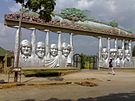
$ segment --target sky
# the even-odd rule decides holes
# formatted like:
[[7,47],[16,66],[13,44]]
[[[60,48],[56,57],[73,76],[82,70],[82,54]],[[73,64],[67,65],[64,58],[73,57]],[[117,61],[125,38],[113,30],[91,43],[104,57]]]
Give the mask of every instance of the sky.
[[[56,4],[54,12],[60,13],[61,10],[65,8],[73,8],[71,7],[77,8],[83,10],[85,10],[87,14],[88,15],[102,21],[107,21],[116,20],[121,28],[128,29],[135,33],[135,0],[67,0],[56,0]],[[0,47],[2,47],[9,50],[14,50],[15,41],[15,37],[16,29],[11,28],[6,26],[4,26],[4,15],[10,13],[18,11],[19,8],[21,7],[20,4],[16,4],[14,0],[0,0]],[[98,52],[98,39],[90,36],[83,36],[77,35],[79,36],[73,36],[74,45],[74,49],[75,53],[83,53],[89,55],[96,55]],[[22,39],[26,39],[30,40],[31,31],[27,29],[23,29],[22,34]],[[37,41],[44,41],[45,37],[45,33],[40,31],[37,31]],[[57,41],[57,34],[55,33],[51,33],[50,38],[50,43],[56,43]],[[67,33],[63,33],[62,35],[62,39],[63,43],[64,41],[69,42],[69,34]],[[102,39],[104,40],[103,42],[105,48],[106,45],[106,39]],[[113,41],[111,41],[111,47],[113,47]],[[120,41],[119,44],[121,43]]]

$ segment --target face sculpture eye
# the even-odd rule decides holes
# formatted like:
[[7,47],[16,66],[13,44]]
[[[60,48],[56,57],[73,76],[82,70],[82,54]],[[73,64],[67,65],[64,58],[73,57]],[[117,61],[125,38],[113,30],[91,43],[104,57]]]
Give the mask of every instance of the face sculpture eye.
[[43,58],[45,55],[45,44],[42,42],[38,42],[36,46],[36,54],[39,58]]
[[71,50],[71,46],[69,44],[65,43],[63,43],[62,46],[62,54],[66,57],[70,54]]
[[27,56],[31,55],[31,44],[28,40],[25,40],[21,41],[21,52],[22,54]]
[[51,56],[55,57],[56,56],[58,55],[58,49],[56,45],[57,44],[51,44],[50,48],[50,52]]

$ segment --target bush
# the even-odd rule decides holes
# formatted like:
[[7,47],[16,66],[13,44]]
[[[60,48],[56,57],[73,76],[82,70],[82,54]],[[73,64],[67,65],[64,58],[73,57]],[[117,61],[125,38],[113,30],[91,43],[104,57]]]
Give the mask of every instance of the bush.
[[28,70],[23,70],[25,78],[26,77],[51,77],[58,76],[67,75],[65,74],[76,72],[80,70],[78,69],[30,69]]
[[110,21],[109,25],[113,27],[118,27],[118,22],[114,20],[113,20],[111,21]]

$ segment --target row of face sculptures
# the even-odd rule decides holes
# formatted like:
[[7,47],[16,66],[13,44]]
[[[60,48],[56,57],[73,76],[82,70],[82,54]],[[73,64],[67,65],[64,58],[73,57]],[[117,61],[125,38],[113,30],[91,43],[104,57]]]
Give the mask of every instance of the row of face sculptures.
[[58,54],[59,51],[57,45],[55,44],[51,44],[49,49],[49,53],[47,54],[50,56],[46,56],[46,52],[45,43],[41,42],[37,42],[36,45],[34,53],[32,51],[32,47],[31,43],[27,40],[22,40],[20,46],[21,44],[20,61],[20,66],[45,66],[49,67],[64,66],[64,68],[67,64],[68,55],[70,54],[71,50],[71,46],[67,43],[63,42],[65,43],[62,43],[62,48],[61,46],[60,54]]
[[113,61],[114,66],[119,67],[123,65],[127,65],[128,66],[129,65],[131,61],[130,57],[131,55],[129,50],[127,48],[126,50],[120,49],[116,50],[118,49],[110,49],[110,54],[108,54],[108,49],[106,48],[102,48],[101,53],[101,59],[103,63],[103,66],[108,66],[108,60],[110,59],[114,60]]

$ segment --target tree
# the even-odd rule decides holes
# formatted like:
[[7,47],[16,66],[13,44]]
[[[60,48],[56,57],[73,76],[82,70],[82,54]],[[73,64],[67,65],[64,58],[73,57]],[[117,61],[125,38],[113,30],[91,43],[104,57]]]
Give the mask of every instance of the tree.
[[109,22],[109,25],[113,27],[118,27],[118,22],[115,20],[113,20]]
[[22,6],[29,9],[30,10],[38,13],[40,18],[45,20],[47,22],[51,20],[51,16],[55,6],[56,5],[55,0],[15,0],[17,4],[18,3],[22,4]]
[[62,10],[60,14],[60,15],[62,18],[67,19],[73,21],[80,21],[78,20],[83,21],[87,18],[84,12],[84,11],[81,10],[76,8],[66,8]]

